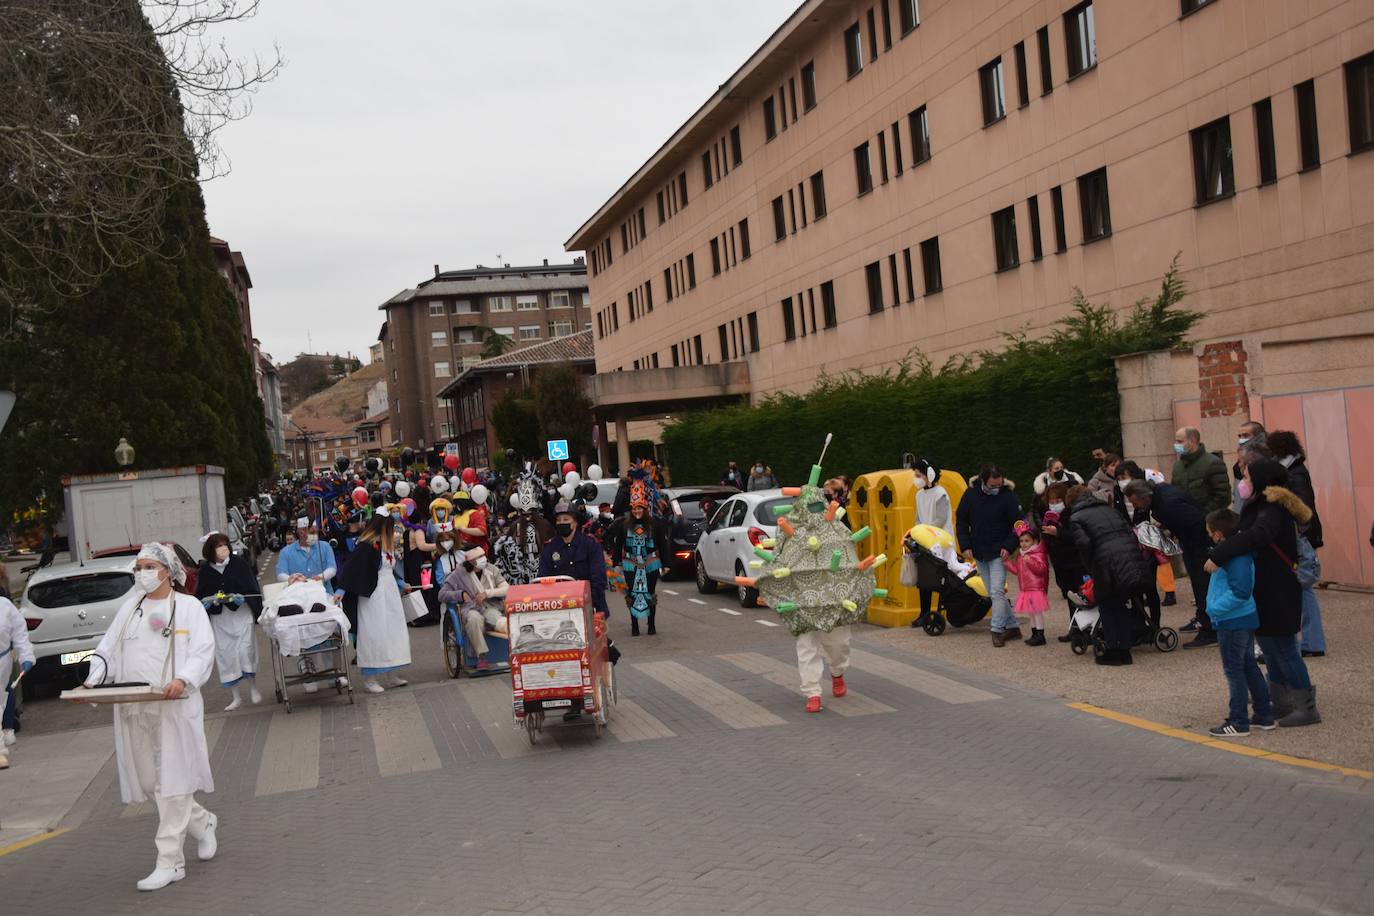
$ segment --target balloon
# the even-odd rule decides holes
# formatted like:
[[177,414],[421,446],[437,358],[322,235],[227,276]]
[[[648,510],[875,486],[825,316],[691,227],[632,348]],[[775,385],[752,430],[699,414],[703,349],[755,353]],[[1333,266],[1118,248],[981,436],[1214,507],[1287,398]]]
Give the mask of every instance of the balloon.
[[405,517],[409,518],[414,512],[417,506],[414,500],[409,498],[406,498],[401,501],[402,510]]
[[341,473],[347,470],[350,465],[350,459],[341,455],[335,459],[335,468]]
[[352,498],[354,503],[360,507],[368,503],[369,495],[367,490],[360,486],[352,490]]
[[580,475],[575,471],[565,474],[565,482],[577,486],[581,481]]
[[558,488],[559,494],[565,499],[570,500],[574,497],[576,489],[574,485],[570,483],[565,483]]
[[450,487],[449,481],[441,475],[437,475],[429,481],[429,488],[434,494],[439,495],[449,491]]
[[457,471],[460,463],[458,455],[449,454],[444,456],[443,463],[444,467],[451,471]]
[[375,457],[369,457],[364,462],[364,467],[368,472],[375,473],[380,469],[380,461]]
[[478,484],[473,487],[471,491],[471,496],[474,502],[480,505],[486,504],[489,498],[489,490],[485,486]]
[[403,480],[396,483],[394,489],[397,496],[405,498],[411,495],[411,484]]
[[377,488],[383,492],[390,492],[392,487],[389,481],[382,480]]
[[408,466],[414,463],[415,457],[415,453],[413,449],[409,447],[405,447],[401,451],[400,455],[402,464],[404,466]]
[[461,473],[461,480],[470,487],[477,482],[477,473],[473,468],[469,467],[463,469]]
[[598,464],[591,464],[587,471],[587,479],[591,481],[598,481],[602,479],[603,475],[603,470]]
[[385,494],[379,491],[372,493],[370,500],[373,507],[380,507],[385,504]]
[[576,466],[574,462],[568,461],[562,465],[562,472],[565,476],[570,473],[575,472]]
[[578,489],[578,494],[581,499],[589,502],[596,499],[599,491],[595,483],[590,481],[584,481]]

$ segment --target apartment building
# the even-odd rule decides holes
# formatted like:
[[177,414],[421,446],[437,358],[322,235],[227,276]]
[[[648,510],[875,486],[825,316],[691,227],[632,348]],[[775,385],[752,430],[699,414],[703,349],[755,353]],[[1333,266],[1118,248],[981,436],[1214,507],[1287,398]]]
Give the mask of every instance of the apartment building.
[[459,374],[493,353],[489,333],[507,338],[512,349],[585,331],[591,327],[586,263],[580,256],[571,263],[534,266],[478,267],[442,272],[436,264],[433,278],[403,291],[378,307],[387,314],[378,339],[383,348],[392,433],[400,443],[423,449],[456,438],[456,421],[452,404],[439,394]]

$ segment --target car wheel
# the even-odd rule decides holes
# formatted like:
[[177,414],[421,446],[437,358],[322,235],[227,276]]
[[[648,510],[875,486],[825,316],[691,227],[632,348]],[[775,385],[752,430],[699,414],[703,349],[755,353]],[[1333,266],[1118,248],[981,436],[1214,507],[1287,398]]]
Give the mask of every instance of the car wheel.
[[[737,589],[739,601],[742,607],[747,608],[754,608],[758,606],[759,593],[757,589],[739,585]],[[736,568],[736,573],[737,577],[747,577],[747,572],[737,561]]]
[[716,592],[718,588],[718,584],[709,576],[705,568],[702,559],[698,553],[695,558],[695,573],[696,583],[699,593],[704,594],[711,594]]

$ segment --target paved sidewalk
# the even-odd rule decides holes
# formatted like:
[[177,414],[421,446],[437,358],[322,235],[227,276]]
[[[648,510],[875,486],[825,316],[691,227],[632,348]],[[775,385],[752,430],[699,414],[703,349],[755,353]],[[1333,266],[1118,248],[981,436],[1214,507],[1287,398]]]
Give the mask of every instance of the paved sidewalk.
[[24,736],[11,751],[11,767],[0,774],[0,849],[58,828],[73,806],[113,755],[113,727],[107,726],[32,737]]

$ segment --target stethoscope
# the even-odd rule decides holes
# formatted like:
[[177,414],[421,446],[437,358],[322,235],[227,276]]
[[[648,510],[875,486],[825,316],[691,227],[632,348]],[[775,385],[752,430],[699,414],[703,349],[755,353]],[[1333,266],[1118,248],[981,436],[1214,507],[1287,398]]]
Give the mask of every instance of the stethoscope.
[[[174,630],[176,609],[175,590],[170,595],[171,610],[167,624],[160,631],[162,637],[167,638],[171,636]],[[121,639],[127,638],[128,627],[136,615],[141,620],[143,616],[143,602],[147,597],[146,593],[139,601],[134,611],[125,622],[124,626],[121,632]]]

